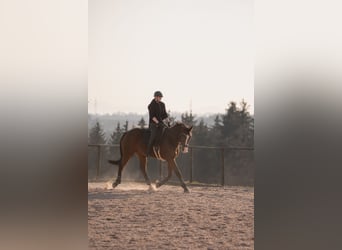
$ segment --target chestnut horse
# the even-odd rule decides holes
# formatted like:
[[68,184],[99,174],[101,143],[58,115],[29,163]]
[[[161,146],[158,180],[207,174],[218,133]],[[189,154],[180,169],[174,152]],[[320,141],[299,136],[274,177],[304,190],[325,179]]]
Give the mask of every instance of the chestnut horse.
[[[179,179],[184,190],[184,192],[189,192],[177,165],[175,159],[179,154],[181,149],[185,154],[188,148],[188,144],[192,136],[192,127],[187,126],[182,123],[176,123],[173,127],[166,127],[159,141],[157,149],[154,147],[150,156],[168,162],[168,175],[162,180],[156,183],[157,188],[166,183],[170,178],[173,170]],[[147,144],[150,133],[149,129],[134,128],[124,133],[120,140],[120,154],[121,156],[119,160],[108,160],[108,162],[119,166],[118,173],[116,181],[112,183],[112,187],[114,188],[121,183],[121,177],[122,171],[130,158],[136,153],[140,163],[140,167],[147,184],[151,187],[151,182],[146,172],[147,164],[147,157],[146,153],[147,149]]]

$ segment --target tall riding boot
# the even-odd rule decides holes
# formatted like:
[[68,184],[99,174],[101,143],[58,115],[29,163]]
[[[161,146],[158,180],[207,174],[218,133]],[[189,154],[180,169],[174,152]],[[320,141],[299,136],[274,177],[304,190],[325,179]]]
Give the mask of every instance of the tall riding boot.
[[155,125],[151,124],[150,125],[150,129],[151,133],[148,144],[147,149],[146,156],[148,156],[152,154],[153,146],[157,131],[157,127]]
[[151,154],[152,152],[153,140],[152,141],[150,137],[150,139],[147,147],[146,156],[152,155]]

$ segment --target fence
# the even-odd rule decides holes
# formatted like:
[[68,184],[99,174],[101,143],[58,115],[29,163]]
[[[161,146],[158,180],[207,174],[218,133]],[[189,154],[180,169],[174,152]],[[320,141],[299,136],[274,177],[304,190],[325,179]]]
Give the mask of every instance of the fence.
[[[254,164],[253,147],[220,147],[198,146],[189,146],[189,154],[181,154],[176,160],[179,166],[185,180],[189,180],[189,183],[198,182],[211,182],[216,179],[216,184],[225,185],[232,184],[239,185],[239,182],[230,181],[229,179],[234,177],[233,173],[235,168],[234,163],[232,164],[227,163],[227,161],[236,162],[235,165],[239,165],[238,168],[247,163],[247,171],[243,177],[247,178],[249,180],[243,182],[240,181],[242,185],[254,185]],[[88,179],[89,177],[89,170],[94,170],[93,166],[95,163],[96,169],[95,180],[98,180],[101,175],[102,167],[107,165],[107,172],[109,168],[113,169],[112,165],[108,165],[107,160],[103,162],[103,155],[105,154],[111,159],[120,157],[119,150],[119,145],[95,144],[89,144],[87,148],[96,148],[96,152],[88,152]],[[158,170],[153,173],[156,178],[157,174],[160,180],[165,172],[161,161],[153,160],[156,162],[149,163],[149,170],[151,165],[157,166]],[[241,156],[241,152],[237,157],[240,158],[237,160],[232,157],[232,153],[246,151],[250,153],[246,156]],[[137,158],[133,164],[135,168],[134,172],[140,173],[140,169],[136,165],[138,165]],[[199,154],[197,153],[204,150],[206,153]],[[202,173],[202,175],[196,173],[196,170]],[[110,174],[116,176],[116,171]],[[104,148],[110,149],[105,152]],[[212,153],[216,150],[216,154]],[[91,153],[93,157],[89,157]],[[213,178],[209,178],[211,174]],[[137,179],[137,175],[133,178]],[[198,163],[193,163],[198,160]],[[129,168],[127,165],[125,169]],[[208,178],[203,178],[204,176]]]

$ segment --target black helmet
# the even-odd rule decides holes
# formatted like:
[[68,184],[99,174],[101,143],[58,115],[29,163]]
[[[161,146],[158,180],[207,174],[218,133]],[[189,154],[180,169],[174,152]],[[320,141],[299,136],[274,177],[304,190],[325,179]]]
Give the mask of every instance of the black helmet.
[[156,91],[154,94],[154,97],[163,97],[162,93],[160,91]]

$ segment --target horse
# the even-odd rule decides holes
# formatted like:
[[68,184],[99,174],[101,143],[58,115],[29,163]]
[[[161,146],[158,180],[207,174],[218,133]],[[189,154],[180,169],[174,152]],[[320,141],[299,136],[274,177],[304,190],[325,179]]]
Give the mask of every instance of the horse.
[[[162,180],[156,182],[156,187],[158,188],[167,182],[172,175],[172,171],[174,171],[180,182],[185,192],[189,192],[184,180],[175,160],[181,151],[186,154],[192,135],[192,127],[179,122],[171,127],[166,127],[163,132],[160,138],[157,149],[157,151],[155,146],[149,156],[168,162],[168,175]],[[118,172],[116,181],[112,183],[113,189],[121,183],[121,176],[123,169],[129,160],[134,154],[139,158],[140,168],[147,184],[152,188],[151,183],[146,171],[147,165],[147,159],[148,155],[146,155],[148,139],[150,134],[150,130],[142,128],[133,128],[123,134],[120,140],[120,160],[108,160],[110,164],[118,165]]]

